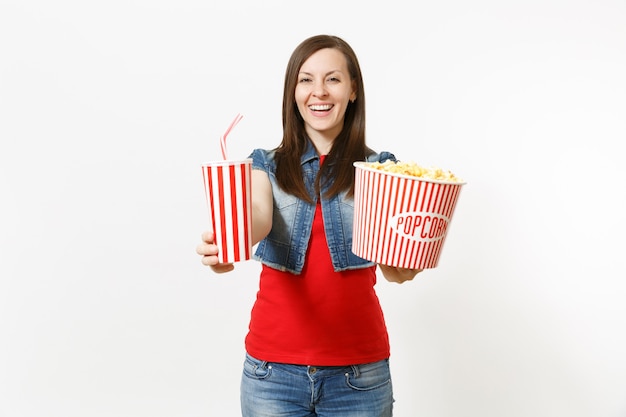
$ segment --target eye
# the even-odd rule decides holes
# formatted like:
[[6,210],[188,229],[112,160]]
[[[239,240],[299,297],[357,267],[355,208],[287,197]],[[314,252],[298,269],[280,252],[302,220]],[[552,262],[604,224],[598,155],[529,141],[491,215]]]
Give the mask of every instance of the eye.
[[306,83],[311,82],[311,79],[307,77],[301,77],[298,82],[301,83]]
[[334,77],[330,77],[329,76],[328,81],[331,82],[335,83],[340,82],[340,79],[336,77],[332,76]]

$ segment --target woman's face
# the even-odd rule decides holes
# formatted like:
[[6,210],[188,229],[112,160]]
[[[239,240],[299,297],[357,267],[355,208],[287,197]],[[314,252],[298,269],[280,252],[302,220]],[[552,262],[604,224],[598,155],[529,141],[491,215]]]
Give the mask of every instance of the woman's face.
[[336,49],[326,48],[316,52],[307,59],[300,68],[295,93],[295,100],[299,111],[304,120],[305,129],[310,138],[315,141],[319,139],[327,141],[333,141],[341,131],[343,127],[345,112],[349,101],[356,98],[354,86],[349,74],[346,60],[343,54]]

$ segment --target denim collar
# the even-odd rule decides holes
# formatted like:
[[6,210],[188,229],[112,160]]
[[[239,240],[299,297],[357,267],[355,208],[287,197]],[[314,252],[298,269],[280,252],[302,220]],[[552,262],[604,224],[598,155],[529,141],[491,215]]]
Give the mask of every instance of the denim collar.
[[319,156],[317,152],[310,139],[306,138],[306,148],[304,153],[302,154],[301,159],[301,165],[303,165],[313,160],[318,159],[319,159]]

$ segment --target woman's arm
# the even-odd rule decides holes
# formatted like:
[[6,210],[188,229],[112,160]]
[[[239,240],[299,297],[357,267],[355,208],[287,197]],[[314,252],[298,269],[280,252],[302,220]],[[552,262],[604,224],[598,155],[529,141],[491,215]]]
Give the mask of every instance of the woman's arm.
[[267,173],[261,170],[253,169],[251,178],[252,200],[252,241],[254,245],[266,237],[270,231],[272,226],[273,210],[273,197],[271,184]]

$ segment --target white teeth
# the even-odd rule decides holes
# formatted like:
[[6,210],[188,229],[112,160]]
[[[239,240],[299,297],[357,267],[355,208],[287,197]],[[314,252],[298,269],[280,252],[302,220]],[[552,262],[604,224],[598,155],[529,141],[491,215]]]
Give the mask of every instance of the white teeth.
[[330,110],[332,107],[332,105],[312,105],[308,107],[312,110],[319,111],[323,111]]

